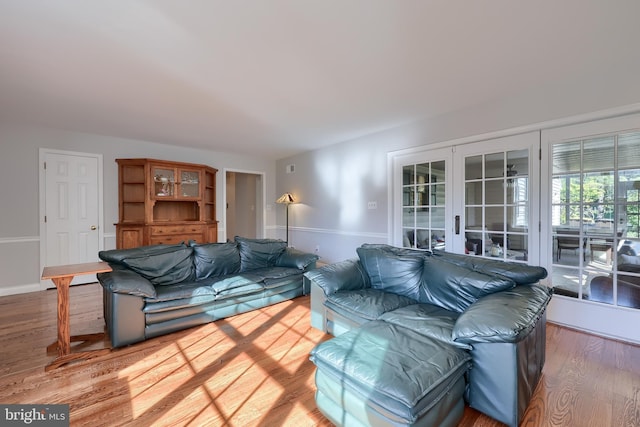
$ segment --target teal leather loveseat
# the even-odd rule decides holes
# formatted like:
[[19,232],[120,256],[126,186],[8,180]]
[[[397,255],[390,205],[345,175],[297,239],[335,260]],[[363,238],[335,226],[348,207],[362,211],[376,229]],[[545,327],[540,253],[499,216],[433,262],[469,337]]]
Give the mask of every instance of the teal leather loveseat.
[[510,426],[519,424],[540,378],[545,359],[545,334],[546,308],[552,295],[551,289],[537,283],[547,275],[545,268],[439,251],[429,252],[382,245],[364,245],[356,250],[359,258],[328,265],[305,274],[311,293],[312,326],[337,336],[316,346],[311,353],[311,359],[316,365],[316,402],[320,410],[336,425],[379,426],[456,426],[462,416],[464,403]]
[[303,284],[303,273],[315,268],[318,255],[306,253],[290,248],[282,240],[264,239],[251,239],[236,237],[234,242],[203,244],[156,245],[130,249],[101,251],[99,257],[110,264],[112,272],[98,274],[98,279],[103,288],[104,316],[109,336],[113,347],[119,347],[291,299],[306,293]]

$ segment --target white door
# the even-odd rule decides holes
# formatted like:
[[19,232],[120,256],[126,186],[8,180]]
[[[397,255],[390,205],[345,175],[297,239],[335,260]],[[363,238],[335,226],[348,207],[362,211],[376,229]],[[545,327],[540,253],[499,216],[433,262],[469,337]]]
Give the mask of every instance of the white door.
[[640,115],[636,114],[560,127],[542,131],[542,201],[542,232],[543,264],[549,272],[549,279],[554,289],[554,297],[548,309],[548,321],[640,344],[640,286],[640,163]]
[[522,261],[539,266],[540,253],[539,248],[539,195],[538,188],[540,162],[539,158],[540,144],[540,132],[527,133],[468,144],[456,147],[453,169],[457,172],[454,177],[454,193],[457,197],[453,200],[456,222],[459,223],[453,237],[453,251],[486,257],[499,258],[512,261]]
[[392,243],[397,246],[431,250],[451,250],[451,237],[453,233],[453,221],[451,213],[452,170],[451,166],[452,156],[451,148],[429,150],[421,152],[398,156],[393,159],[393,177],[394,199],[392,205],[393,228]]
[[[73,153],[48,150],[41,150],[41,184],[40,188],[41,214],[41,269],[47,266],[74,264],[98,261],[98,252],[102,249],[101,212],[101,156],[93,154]],[[77,276],[71,284],[91,283],[96,280],[95,275]],[[45,288],[53,286],[48,280],[42,283]]]

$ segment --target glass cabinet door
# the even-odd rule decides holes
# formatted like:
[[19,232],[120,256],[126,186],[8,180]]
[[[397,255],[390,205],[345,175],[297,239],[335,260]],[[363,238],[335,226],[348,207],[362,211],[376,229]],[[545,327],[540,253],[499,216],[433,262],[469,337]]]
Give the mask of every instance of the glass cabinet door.
[[152,196],[155,198],[170,198],[174,197],[175,175],[175,170],[173,169],[157,167],[152,167],[153,185],[153,192]]
[[180,188],[179,197],[190,198],[195,198],[199,197],[200,193],[200,172],[192,170],[179,170],[180,180]]

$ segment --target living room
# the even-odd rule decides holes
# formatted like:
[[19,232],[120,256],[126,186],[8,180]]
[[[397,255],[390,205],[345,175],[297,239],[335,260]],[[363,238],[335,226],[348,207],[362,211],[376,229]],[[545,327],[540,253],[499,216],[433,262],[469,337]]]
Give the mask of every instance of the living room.
[[[117,158],[152,158],[204,164],[218,169],[218,241],[234,238],[225,231],[225,170],[264,174],[264,203],[264,237],[285,238],[285,207],[274,202],[282,193],[291,192],[298,202],[289,206],[289,241],[293,247],[319,255],[326,263],[352,258],[361,243],[398,243],[394,212],[397,189],[393,175],[393,159],[424,149],[466,145],[506,136],[637,114],[640,110],[640,61],[636,53],[638,5],[581,2],[514,5],[505,2],[472,5],[418,4],[399,6],[358,2],[337,5],[255,4],[243,7],[220,4],[198,8],[147,3],[134,6],[83,6],[71,1],[62,6],[33,6],[4,3],[0,47],[6,72],[2,74],[0,179],[5,183],[0,231],[0,295],[28,294],[52,285],[41,281],[40,149],[101,156],[101,249],[115,249],[115,224],[118,220]],[[588,323],[583,329],[638,343],[637,331],[628,330],[638,319],[637,310],[620,310],[624,317],[615,321],[615,330]],[[538,254],[540,266],[553,259],[550,243],[548,256]],[[573,310],[580,299],[566,297]],[[594,319],[609,317],[609,306]]]

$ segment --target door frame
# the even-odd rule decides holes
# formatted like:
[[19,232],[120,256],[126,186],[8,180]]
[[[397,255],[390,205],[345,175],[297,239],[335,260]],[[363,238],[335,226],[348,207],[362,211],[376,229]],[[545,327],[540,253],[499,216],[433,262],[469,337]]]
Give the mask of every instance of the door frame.
[[[47,231],[46,229],[47,225],[44,219],[46,212],[46,175],[44,165],[47,155],[52,154],[77,157],[86,157],[95,158],[97,162],[98,215],[98,250],[104,250],[104,216],[103,183],[103,158],[102,154],[71,151],[43,148],[39,148],[39,161],[38,165],[39,177],[38,198],[39,196],[39,238],[40,250],[39,261],[40,271],[43,271],[45,266],[47,241],[46,240]],[[45,290],[52,287],[50,280],[40,280],[40,289]]]

